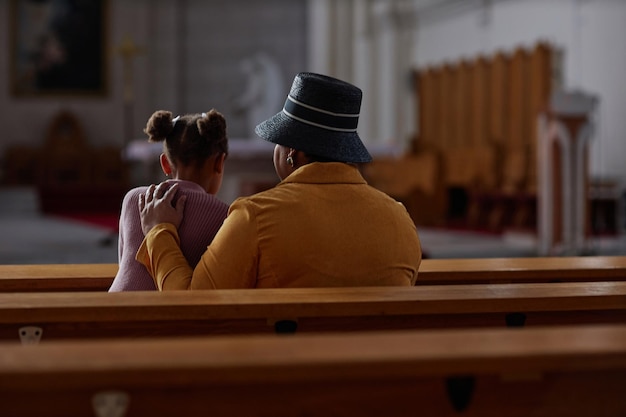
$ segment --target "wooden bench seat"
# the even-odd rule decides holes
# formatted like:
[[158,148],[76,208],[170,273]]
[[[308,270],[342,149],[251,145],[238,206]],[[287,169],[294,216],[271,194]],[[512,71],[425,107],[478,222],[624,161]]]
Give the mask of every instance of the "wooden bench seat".
[[288,337],[252,336],[140,340],[64,341],[35,346],[0,343],[0,401],[3,415],[15,417],[157,416],[361,416],[482,416],[621,417],[626,415],[626,326],[566,326],[547,328],[377,332],[344,334],[311,334]]
[[511,326],[580,323],[626,323],[626,282],[597,282],[593,283],[565,283],[395,287],[267,289],[157,292],[92,293],[0,293],[0,340],[44,341],[62,338],[144,337],[246,333],[377,330],[490,326]]
[[[527,258],[486,258],[464,259],[424,259],[420,267],[417,285],[435,285],[450,284],[544,282],[605,281],[626,281],[626,256],[599,256],[595,257],[549,257]],[[0,292],[107,291],[111,284],[118,270],[118,264],[53,264],[51,265],[0,265]]]

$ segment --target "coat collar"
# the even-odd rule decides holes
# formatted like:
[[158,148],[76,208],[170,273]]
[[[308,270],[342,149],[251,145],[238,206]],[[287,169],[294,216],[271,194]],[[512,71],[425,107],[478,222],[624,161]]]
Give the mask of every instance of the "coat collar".
[[297,169],[281,182],[281,184],[290,183],[328,184],[332,183],[335,184],[339,183],[350,184],[366,184],[357,167],[350,164],[339,162],[314,162],[305,165]]

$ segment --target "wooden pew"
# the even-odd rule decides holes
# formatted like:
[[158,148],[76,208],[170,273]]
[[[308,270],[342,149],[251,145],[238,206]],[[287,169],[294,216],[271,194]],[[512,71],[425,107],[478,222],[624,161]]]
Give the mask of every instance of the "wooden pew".
[[64,292],[73,291],[107,291],[118,271],[118,263],[106,263],[104,264],[43,264],[25,265],[21,264],[5,265],[0,265],[0,292],[49,292],[60,291]]
[[0,293],[0,340],[22,340],[26,343],[66,338],[93,338],[203,335],[233,333],[283,333],[321,331],[343,331],[498,326],[513,326],[580,323],[626,323],[626,282],[597,282],[593,283],[564,283],[394,287],[265,289],[156,292],[92,293]]
[[480,416],[623,417],[626,413],[626,326],[572,326],[543,328],[376,332],[344,334],[311,334],[288,337],[254,336],[226,336],[215,338],[152,339],[146,340],[61,341],[38,346],[0,345],[0,403],[3,415],[15,417],[156,416],[391,416]]
[[626,256],[581,256],[577,257],[540,257],[518,258],[501,258],[435,259],[423,259],[419,272],[417,285],[466,284],[482,283],[486,284],[536,282],[580,282],[603,281],[626,281]]
[[[526,258],[484,258],[462,259],[425,259],[421,263],[417,285],[470,284],[478,283],[485,284],[533,282],[626,281],[626,256],[600,256],[596,257],[548,257]],[[117,264],[54,264],[50,265],[0,265],[0,292],[107,291],[118,269]]]

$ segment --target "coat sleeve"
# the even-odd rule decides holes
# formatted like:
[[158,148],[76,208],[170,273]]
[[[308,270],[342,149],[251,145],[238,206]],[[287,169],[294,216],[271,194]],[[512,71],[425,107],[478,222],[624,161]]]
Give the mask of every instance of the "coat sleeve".
[[245,199],[238,199],[231,206],[229,214],[212,242],[204,253],[193,274],[191,289],[201,289],[218,288],[222,289],[235,288],[256,288],[259,256],[259,241],[255,207],[251,202]]
[[145,237],[136,255],[136,259],[145,266],[150,274],[153,278],[156,285],[159,290],[182,290],[190,288],[192,275],[192,269],[189,265],[180,248],[180,240],[176,227],[170,223],[161,223],[153,228]]
[[259,253],[257,226],[254,205],[240,198],[231,205],[229,215],[193,271],[180,250],[180,240],[176,229],[172,224],[164,223],[155,226],[146,236],[137,253],[136,259],[146,267],[160,290],[251,288],[256,287]]

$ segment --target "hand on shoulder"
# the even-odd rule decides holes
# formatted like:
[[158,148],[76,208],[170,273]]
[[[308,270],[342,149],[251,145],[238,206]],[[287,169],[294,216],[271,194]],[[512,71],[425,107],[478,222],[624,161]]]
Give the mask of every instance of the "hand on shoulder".
[[145,193],[140,195],[138,204],[141,218],[142,230],[145,236],[155,226],[161,223],[171,223],[178,229],[183,217],[183,213],[186,197],[185,195],[180,196],[175,205],[172,203],[178,188],[176,183],[172,184],[166,181],[156,186],[153,184],[149,186]]

